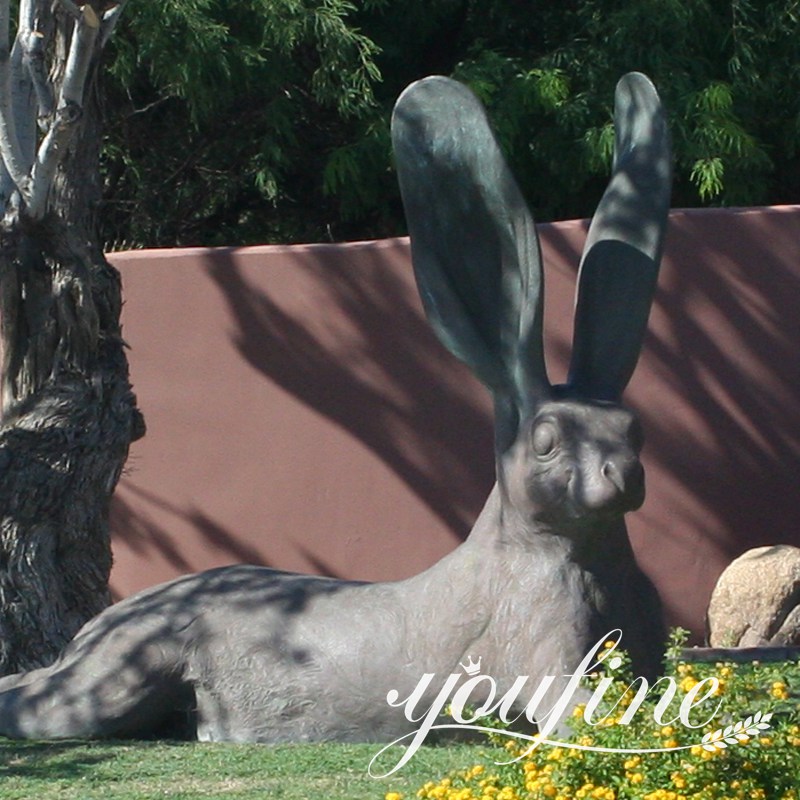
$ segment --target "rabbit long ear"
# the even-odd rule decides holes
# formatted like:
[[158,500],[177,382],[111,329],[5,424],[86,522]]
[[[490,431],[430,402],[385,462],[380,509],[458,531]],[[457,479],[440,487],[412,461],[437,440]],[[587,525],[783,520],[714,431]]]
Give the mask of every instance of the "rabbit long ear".
[[470,367],[495,394],[496,399],[510,400],[518,413],[548,388],[542,349],[542,278],[540,252],[534,224],[519,190],[503,158],[480,102],[464,84],[436,75],[410,85],[397,100],[392,121],[392,137],[398,176],[411,240],[412,256],[417,282],[428,318],[443,344]]
[[615,98],[615,150],[612,177],[591,223],[579,274],[573,351],[568,382],[571,392],[597,399],[617,400],[630,379],[638,358],[656,283],[669,207],[671,175],[671,151],[665,116],[656,91],[649,79],[640,73],[629,73],[618,82]]

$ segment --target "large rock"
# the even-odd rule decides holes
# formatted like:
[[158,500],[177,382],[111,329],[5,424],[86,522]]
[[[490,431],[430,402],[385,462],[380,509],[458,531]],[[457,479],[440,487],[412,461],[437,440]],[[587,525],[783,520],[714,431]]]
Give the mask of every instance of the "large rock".
[[733,561],[721,575],[712,594],[708,610],[707,623],[709,644],[714,647],[748,647],[770,645],[800,645],[800,548],[787,545],[775,545],[751,549]]

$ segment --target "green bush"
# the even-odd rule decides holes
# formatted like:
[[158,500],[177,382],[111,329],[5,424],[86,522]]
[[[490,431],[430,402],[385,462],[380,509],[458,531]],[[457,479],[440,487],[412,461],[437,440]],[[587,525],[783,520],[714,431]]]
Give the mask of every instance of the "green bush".
[[[641,684],[634,681],[625,659],[617,668],[586,678],[591,691],[605,678],[608,687],[594,712],[587,714],[584,706],[577,706],[570,721],[572,734],[558,743],[522,738],[502,728],[488,735],[497,748],[494,763],[474,764],[440,780],[426,782],[417,793],[418,798],[437,800],[578,800],[584,798],[602,800],[796,800],[800,797],[800,666],[796,663],[688,663],[675,658],[682,641],[680,631],[674,635],[664,677],[673,680],[677,691],[667,713],[653,717],[664,686],[649,694],[626,725],[620,722]],[[719,707],[708,722],[695,729],[680,724],[660,724],[655,721],[676,717],[678,703],[702,681]],[[710,715],[707,703],[689,718],[694,725]],[[401,800],[403,794],[389,791],[385,800]]]

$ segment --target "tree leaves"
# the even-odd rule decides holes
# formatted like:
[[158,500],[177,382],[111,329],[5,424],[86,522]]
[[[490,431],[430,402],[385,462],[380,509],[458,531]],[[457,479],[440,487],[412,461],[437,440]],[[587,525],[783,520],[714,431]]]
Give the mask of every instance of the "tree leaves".
[[699,158],[693,166],[690,179],[698,188],[701,200],[709,200],[718,196],[723,190],[724,163],[719,157]]
[[352,24],[353,5],[346,0],[240,0],[234,4],[214,0],[177,0],[169,4],[131,3],[114,39],[113,81],[107,85],[107,144],[104,150],[105,202],[102,233],[109,246],[244,243],[279,238],[318,238],[308,230],[325,224],[312,216],[325,206],[320,200],[325,155],[347,137],[348,120],[368,114],[374,105],[373,86],[380,77],[375,61],[376,46]]
[[645,71],[656,84],[669,112],[675,158],[673,205],[747,205],[796,201],[800,168],[800,17],[795,0],[692,0],[575,0],[531,12],[529,5],[500,0],[371,1],[357,5],[349,0],[176,0],[170,4],[130,3],[117,36],[106,155],[107,239],[162,245],[363,237],[403,233],[404,224],[385,131],[393,103],[406,84],[429,73],[448,74],[467,83],[485,103],[504,152],[538,220],[590,215],[608,174],[613,133],[610,98],[619,76],[633,69]]

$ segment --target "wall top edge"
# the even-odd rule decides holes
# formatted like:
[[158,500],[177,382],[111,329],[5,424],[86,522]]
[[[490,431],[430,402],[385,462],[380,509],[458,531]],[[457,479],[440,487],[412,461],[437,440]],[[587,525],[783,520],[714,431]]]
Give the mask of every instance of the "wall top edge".
[[[330,251],[341,253],[342,251],[406,249],[409,243],[408,237],[395,237],[383,239],[328,243],[274,244],[216,247],[160,248],[114,251],[105,254],[115,263],[144,258],[153,259],[164,259],[208,256],[212,254],[236,254],[245,252],[249,255],[278,255],[285,253],[307,252],[318,256]],[[670,218],[758,215],[766,216],[777,214],[800,214],[800,203],[772,206],[713,208],[678,208],[670,210]],[[571,219],[537,224],[544,229],[555,227],[559,228],[588,227],[589,219]]]

